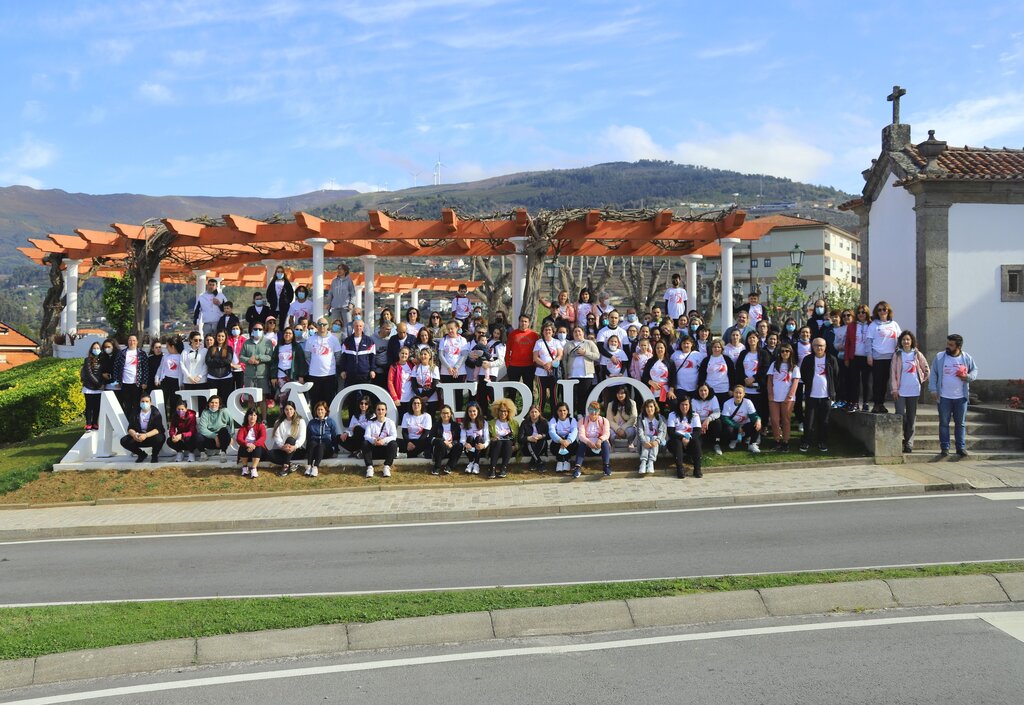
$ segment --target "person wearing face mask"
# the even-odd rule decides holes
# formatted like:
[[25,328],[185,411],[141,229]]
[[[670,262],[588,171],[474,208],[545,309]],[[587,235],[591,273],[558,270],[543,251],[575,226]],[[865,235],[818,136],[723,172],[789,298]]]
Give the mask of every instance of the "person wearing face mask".
[[273,344],[263,336],[263,326],[257,323],[252,329],[248,338],[242,346],[239,357],[246,364],[243,373],[243,386],[259,388],[262,392],[263,398],[259,405],[261,413],[261,419],[265,424],[266,418],[267,401],[271,396],[270,377],[270,362],[273,357]]
[[244,378],[245,363],[241,356],[241,349],[246,340],[241,334],[241,330],[240,326],[234,326],[230,329],[226,343],[232,354],[232,359],[231,366],[234,388],[238,388],[242,385]]
[[350,271],[348,265],[344,263],[339,263],[336,276],[332,281],[329,289],[331,314],[333,318],[343,320],[346,330],[350,327],[356,292],[354,284],[350,276]]
[[85,401],[85,431],[97,430],[101,395],[104,387],[101,362],[102,347],[99,342],[93,342],[90,347],[88,355],[84,359],[80,374],[80,379],[82,386],[82,391]]
[[264,292],[258,292],[253,295],[253,303],[246,311],[244,317],[247,325],[250,327],[257,322],[265,324],[267,317],[274,314],[266,303]]
[[607,364],[608,350],[607,340],[613,336],[618,338],[619,348],[622,349],[628,341],[628,335],[626,329],[620,326],[620,317],[618,312],[612,309],[607,315],[607,325],[598,332],[595,340],[602,351],[602,365]]
[[[207,349],[203,347],[201,333],[193,330],[189,335],[180,358],[181,368],[181,380],[183,389],[192,390],[207,389],[207,370],[206,363]],[[197,400],[197,407],[201,415],[206,407],[206,400],[200,396]]]
[[780,332],[780,343],[786,343],[790,345],[795,349],[798,337],[797,333],[798,327],[794,318],[791,317],[786,319]]
[[303,285],[299,285],[295,290],[295,295],[294,299],[288,308],[288,322],[294,322],[303,317],[308,318],[312,316],[313,303],[309,296],[309,292],[307,287]]
[[114,364],[114,380],[119,384],[118,397],[123,410],[127,413],[131,413],[137,410],[141,395],[148,392],[148,380],[149,376],[148,357],[145,352],[138,347],[138,337],[132,333],[127,340],[127,347],[120,350],[117,354]]
[[294,289],[287,277],[283,266],[278,266],[271,281],[267,287],[265,298],[268,305],[279,321],[286,321],[290,305],[294,299]]
[[117,356],[119,352],[119,347],[113,338],[109,338],[103,341],[100,357],[100,368],[101,376],[104,382],[104,388],[108,390],[116,390],[117,384],[114,378],[114,367]]
[[155,372],[154,385],[162,390],[167,407],[168,413],[176,407],[179,399],[178,392],[182,383],[181,356],[180,352],[183,344],[180,338],[175,338],[166,344],[166,351],[161,357],[160,365]]
[[136,456],[136,463],[144,462],[146,458],[145,448],[151,450],[151,463],[158,463],[158,455],[165,442],[165,429],[162,417],[158,410],[152,407],[150,396],[146,394],[140,398],[138,408],[128,414],[128,432],[120,440],[120,444],[123,448]]
[[195,412],[188,410],[185,401],[180,401],[176,404],[173,414],[169,419],[167,445],[177,453],[173,462],[182,463],[183,455],[187,452],[187,462],[194,462],[199,439],[197,428],[197,418]]
[[220,305],[221,315],[217,321],[216,330],[230,330],[236,327],[240,327],[240,321],[233,311],[233,303],[230,301],[225,301]]
[[827,327],[831,328],[831,321],[828,315],[828,310],[826,301],[822,298],[818,298],[814,302],[811,316],[807,324],[811,331],[812,339],[819,337],[827,322]]

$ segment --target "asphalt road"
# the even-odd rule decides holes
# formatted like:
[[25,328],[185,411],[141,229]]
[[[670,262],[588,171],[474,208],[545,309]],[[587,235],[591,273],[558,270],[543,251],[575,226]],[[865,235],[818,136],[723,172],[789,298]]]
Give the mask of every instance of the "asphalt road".
[[996,501],[972,495],[944,495],[921,498],[757,506],[746,508],[607,515],[590,517],[206,535],[13,543],[0,544],[0,605],[135,599],[325,593],[576,582],[1002,559],[1024,559],[1024,501]]
[[962,610],[915,611],[894,619],[871,616],[761,620],[690,629],[632,631],[628,633],[493,642],[442,647],[424,647],[332,657],[212,668],[30,688],[0,696],[0,702],[40,705],[57,702],[90,702],[102,705],[274,703],[278,705],[349,702],[371,705],[397,702],[512,705],[530,702],[607,704],[638,703],[754,703],[789,705],[796,703],[966,703],[1019,705],[1024,686],[1024,645],[1020,642],[1023,612]]

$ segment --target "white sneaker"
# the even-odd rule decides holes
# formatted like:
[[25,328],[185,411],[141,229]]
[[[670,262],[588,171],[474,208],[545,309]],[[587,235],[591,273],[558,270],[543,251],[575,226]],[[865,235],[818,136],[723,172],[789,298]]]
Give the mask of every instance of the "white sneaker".
[[251,472],[251,479],[255,479],[259,477],[257,469],[254,467]]
[[647,473],[646,467],[646,463],[641,463],[638,472],[639,475],[643,475]]
[[372,466],[371,467],[367,467],[366,470],[365,476],[366,478],[370,478],[374,477],[374,470]]
[[715,454],[718,455],[722,455],[722,450],[720,444],[716,443],[713,449]]
[[246,477],[250,476],[250,469],[248,466],[244,466],[241,471],[241,476]]
[[177,452],[174,458],[174,462],[178,463],[182,462],[183,458],[183,453],[179,452]]
[[800,423],[799,426],[799,431],[802,435],[805,431],[804,423]]
[[758,444],[756,443],[751,443],[749,446],[749,451],[752,453],[757,454],[761,452]]
[[385,465],[383,469],[383,474],[382,472],[383,477],[387,478],[391,476],[391,471],[389,466]]
[[734,450],[735,449],[737,445],[737,440],[733,440],[729,442],[728,446],[730,450]]
[[225,458],[227,457],[227,453],[225,449],[221,449],[219,452],[219,454],[221,458]]
[[313,466],[309,474],[311,478],[312,477],[318,477],[318,468],[315,466]]
[[479,463],[474,463],[473,466],[473,474],[477,475],[480,474],[480,467]]
[[209,460],[209,456],[208,455],[205,451],[201,451],[200,454],[200,460],[205,462],[205,461]]
[[468,462],[465,468],[464,472],[467,474],[472,474],[473,464],[472,462]]
[[311,476],[312,469],[312,465],[307,465],[304,471],[304,476]]
[[189,452],[187,456],[187,463],[191,463],[195,462],[195,457],[194,453]]

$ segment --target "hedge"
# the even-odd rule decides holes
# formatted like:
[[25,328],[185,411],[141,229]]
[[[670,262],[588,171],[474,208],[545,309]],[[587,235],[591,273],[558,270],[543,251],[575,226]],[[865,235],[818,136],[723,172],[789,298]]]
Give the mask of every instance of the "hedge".
[[51,358],[43,358],[0,373],[0,444],[24,440],[43,432],[72,422],[84,413],[84,400],[81,390],[79,372],[82,362],[76,359],[62,360]]

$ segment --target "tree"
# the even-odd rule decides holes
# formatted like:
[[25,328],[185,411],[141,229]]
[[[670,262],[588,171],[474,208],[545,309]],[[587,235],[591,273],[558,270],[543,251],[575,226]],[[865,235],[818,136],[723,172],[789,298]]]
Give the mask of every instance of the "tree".
[[474,280],[479,277],[483,283],[476,292],[483,298],[486,308],[487,315],[491,320],[497,310],[507,310],[510,300],[506,290],[511,276],[507,271],[503,272],[496,271],[494,267],[497,263],[493,256],[473,258],[470,278]]
[[834,289],[825,296],[826,300],[830,310],[837,310],[854,309],[861,301],[861,290],[849,281],[845,280],[837,281]]
[[798,275],[800,271],[798,267],[792,265],[778,271],[771,287],[771,299],[770,306],[772,310],[772,318],[781,321],[790,316],[795,317],[799,322],[801,318],[801,310],[806,294],[800,284]]
[[61,267],[64,257],[63,253],[50,253],[43,258],[43,263],[49,265],[49,272],[50,286],[45,297],[43,305],[43,317],[40,324],[39,335],[42,356],[47,356],[51,354],[53,341],[59,319],[64,306],[64,279]]
[[134,282],[131,274],[127,274],[121,278],[108,278],[104,280],[104,287],[102,297],[103,307],[109,323],[117,335],[123,338],[132,331],[135,320],[135,311],[133,303]]
[[628,257],[623,267],[625,271],[622,280],[626,290],[630,304],[638,311],[648,311],[660,297],[669,263],[664,258],[656,268],[653,258],[640,258],[639,264],[636,257]]

